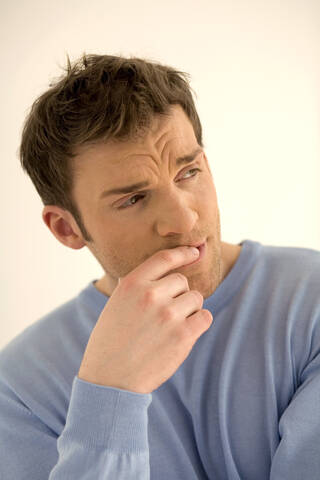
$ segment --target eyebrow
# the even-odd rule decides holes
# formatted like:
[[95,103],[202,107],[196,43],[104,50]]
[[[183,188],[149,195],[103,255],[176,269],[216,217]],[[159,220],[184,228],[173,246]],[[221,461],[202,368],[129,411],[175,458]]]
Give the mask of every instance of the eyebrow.
[[[121,187],[103,191],[100,196],[100,199],[104,198],[112,194],[118,194],[129,193],[137,191],[141,189],[149,186],[149,182],[145,181],[144,181],[126,186]],[[199,153],[204,150],[201,148],[196,148],[193,152],[187,155],[183,156],[177,158],[175,162],[177,166],[185,165],[191,163]]]

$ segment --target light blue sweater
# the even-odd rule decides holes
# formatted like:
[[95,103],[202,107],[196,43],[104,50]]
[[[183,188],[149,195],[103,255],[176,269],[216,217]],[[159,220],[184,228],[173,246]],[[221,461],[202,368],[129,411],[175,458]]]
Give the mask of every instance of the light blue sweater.
[[0,480],[192,480],[196,479],[233,480],[320,480],[320,251],[302,248],[266,246],[250,240],[245,240],[238,260],[216,291],[204,301],[203,308],[210,309],[214,319],[212,325],[198,340],[187,358],[171,378],[150,394],[139,394],[116,388],[100,386],[80,380],[77,375],[90,334],[108,298],[96,289],[92,282],[75,297],[28,327],[8,344],[0,353]]

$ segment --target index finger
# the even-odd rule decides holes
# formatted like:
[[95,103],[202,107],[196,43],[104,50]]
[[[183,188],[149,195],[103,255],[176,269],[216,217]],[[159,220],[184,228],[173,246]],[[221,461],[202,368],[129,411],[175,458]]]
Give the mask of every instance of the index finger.
[[152,281],[158,280],[168,273],[172,270],[185,265],[195,262],[198,258],[200,251],[195,247],[183,246],[170,249],[161,250],[157,252],[135,268],[130,274],[134,275],[137,279],[140,278],[146,279]]

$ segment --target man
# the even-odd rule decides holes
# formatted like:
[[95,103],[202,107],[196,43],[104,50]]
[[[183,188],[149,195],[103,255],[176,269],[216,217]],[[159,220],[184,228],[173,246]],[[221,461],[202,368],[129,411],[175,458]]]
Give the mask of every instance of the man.
[[320,253],[309,249],[266,246],[248,239],[237,245],[221,242],[219,212],[214,182],[202,141],[202,129],[184,73],[145,60],[93,55],[68,65],[67,73],[35,102],[24,126],[20,152],[23,167],[31,177],[44,204],[43,221],[59,241],[74,250],[87,246],[106,272],[100,280],[91,282],[76,296],[27,328],[3,349],[0,356],[0,471],[2,479],[196,479],[320,479],[320,298]]

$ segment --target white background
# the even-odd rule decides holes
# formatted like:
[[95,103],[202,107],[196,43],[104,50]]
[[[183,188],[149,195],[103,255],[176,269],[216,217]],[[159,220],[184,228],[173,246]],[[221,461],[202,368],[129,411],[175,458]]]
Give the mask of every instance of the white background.
[[191,86],[197,92],[196,103],[203,128],[204,142],[216,185],[221,216],[222,240],[233,244],[248,239],[279,246],[296,246],[320,250],[319,186],[320,178],[320,107],[320,69],[319,65],[320,25],[320,2],[316,0],[228,0],[220,1],[206,0],[116,1],[82,0],[10,2],[2,0],[0,13],[1,71],[0,79],[1,130],[1,312],[0,347],[42,316],[79,293],[89,282],[102,276],[104,271],[87,248],[72,250],[58,243],[41,219],[42,203],[31,181],[20,166],[18,152],[23,122],[34,100],[49,87],[49,81],[62,74],[67,52],[73,61],[84,53],[138,56],[170,65],[191,74]]

